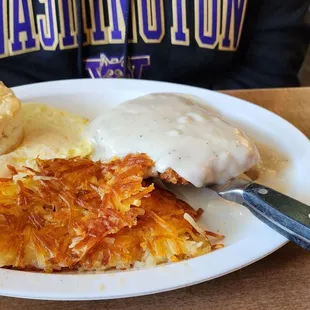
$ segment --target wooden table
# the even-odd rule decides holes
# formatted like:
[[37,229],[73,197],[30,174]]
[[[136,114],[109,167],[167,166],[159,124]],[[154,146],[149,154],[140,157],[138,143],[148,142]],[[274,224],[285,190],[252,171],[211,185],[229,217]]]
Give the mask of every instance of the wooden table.
[[[96,309],[156,310],[166,309],[171,310],[236,309],[240,310],[265,309],[297,310],[310,309],[310,254],[290,243],[268,257],[243,269],[223,277],[198,285],[170,292],[150,296],[108,301],[74,302],[35,301],[0,297],[0,310],[17,309],[29,309],[33,310],[42,309]],[[306,134],[310,139],[310,88],[301,88],[299,89],[265,90],[249,90],[228,92],[232,95],[255,103],[271,110],[285,118]]]

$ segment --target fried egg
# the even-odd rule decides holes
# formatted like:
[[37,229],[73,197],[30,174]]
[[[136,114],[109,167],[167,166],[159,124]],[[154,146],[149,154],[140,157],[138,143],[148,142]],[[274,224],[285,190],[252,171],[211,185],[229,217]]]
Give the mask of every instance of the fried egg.
[[43,104],[30,103],[22,105],[22,111],[24,134],[23,142],[14,150],[7,154],[0,156],[0,177],[7,177],[11,174],[6,165],[14,166],[17,170],[25,166],[36,169],[36,164],[35,160],[38,156],[41,159],[64,158],[69,158],[77,156],[87,156],[92,152],[92,148],[89,142],[84,137],[84,130],[88,124],[88,120],[79,116],[68,113]]

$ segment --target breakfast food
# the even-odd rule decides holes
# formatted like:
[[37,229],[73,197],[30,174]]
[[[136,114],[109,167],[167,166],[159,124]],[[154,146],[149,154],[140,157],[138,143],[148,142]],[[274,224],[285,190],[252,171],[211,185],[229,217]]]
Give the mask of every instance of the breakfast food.
[[[26,104],[22,106],[11,90],[0,84],[0,97],[3,103],[0,109],[0,124],[3,128],[0,164],[0,266],[25,270],[41,270],[47,272],[67,270],[88,270],[127,269],[135,267],[155,266],[162,263],[173,262],[201,255],[223,246],[216,242],[225,236],[204,230],[197,222],[203,211],[194,209],[187,203],[179,199],[172,193],[154,184],[150,177],[158,177],[167,182],[182,185],[192,184],[199,187],[215,183],[223,183],[247,171],[259,162],[259,154],[254,144],[245,134],[214,113],[199,106],[192,98],[175,94],[154,94],[138,98],[106,110],[88,125],[88,120],[41,104]],[[6,134],[10,129],[15,142],[5,143]],[[20,132],[24,133],[20,141]]]
[[219,117],[212,112],[201,107],[191,99],[177,94],[162,93],[144,96],[105,110],[101,115],[91,122],[88,131],[89,140],[93,143],[95,151],[93,155],[93,159],[109,160],[115,157],[123,157],[131,153],[145,153],[155,162],[154,169],[149,171],[151,176],[159,175],[163,180],[174,183],[181,184],[191,183],[197,187],[200,187],[214,183],[224,183],[248,170],[258,162],[259,154],[253,142],[241,131]]
[[20,145],[23,139],[23,122],[21,110],[21,104],[19,99],[17,98],[12,90],[8,88],[0,81],[0,155],[5,154],[13,150]]
[[[131,267],[152,266],[161,263],[172,262],[210,252],[212,247],[205,231],[197,225],[196,221],[203,210],[196,211],[186,203],[177,199],[173,194],[158,188],[149,182],[143,181],[143,176],[154,164],[152,160],[144,154],[127,156],[122,160],[116,159],[108,163],[94,162],[89,159],[82,158],[43,160],[37,159],[37,172],[29,168],[27,175],[21,174],[11,167],[14,176],[10,179],[0,179],[0,266],[27,269],[43,270],[47,272],[66,269],[91,270],[102,270],[111,268],[126,269]],[[210,234],[218,238],[223,236]]]
[[25,165],[32,168],[36,168],[36,158],[44,159],[59,158],[68,158],[76,156],[88,156],[92,151],[91,145],[87,141],[83,134],[88,122],[86,119],[42,104],[29,103],[23,105],[20,112],[23,119],[23,124],[24,138],[21,144],[14,150],[4,155],[0,156],[0,177],[7,177],[11,174],[6,165],[10,165],[20,169]]

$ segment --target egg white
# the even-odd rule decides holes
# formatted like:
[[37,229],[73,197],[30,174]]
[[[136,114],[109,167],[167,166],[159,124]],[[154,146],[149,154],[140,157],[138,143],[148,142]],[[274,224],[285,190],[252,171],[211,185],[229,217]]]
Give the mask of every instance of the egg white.
[[92,151],[92,147],[84,135],[84,131],[88,123],[88,120],[79,116],[68,113],[42,104],[31,103],[22,105],[22,110],[24,129],[24,138],[22,144],[13,151],[7,154],[0,156],[0,177],[5,177],[9,176],[9,171],[6,165],[11,165],[19,169],[25,166],[35,169],[36,165],[35,159],[39,157],[40,159],[67,158],[78,156],[88,156]]

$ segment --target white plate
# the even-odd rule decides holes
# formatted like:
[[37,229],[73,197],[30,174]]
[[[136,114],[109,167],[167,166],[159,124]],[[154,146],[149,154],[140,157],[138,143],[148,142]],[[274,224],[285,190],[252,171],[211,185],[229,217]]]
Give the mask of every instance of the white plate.
[[[286,239],[256,219],[248,210],[241,206],[231,205],[221,200],[216,200],[213,204],[209,204],[210,199],[208,189],[199,190],[187,189],[182,192],[194,207],[203,207],[205,211],[202,220],[207,224],[209,229],[220,232],[226,235],[225,248],[200,257],[177,263],[164,265],[154,268],[122,272],[96,273],[47,274],[0,269],[0,294],[10,296],[41,299],[73,300],[90,299],[107,299],[150,294],[179,288],[215,278],[239,269],[260,259],[271,253],[286,243]],[[212,106],[246,130],[255,138],[275,145],[286,153],[292,160],[292,168],[287,172],[288,193],[310,204],[309,184],[310,164],[310,145],[308,139],[289,123],[274,114],[254,105],[216,92],[180,85],[165,83],[130,80],[93,80],[89,79],[52,82],[18,87],[13,90],[25,102],[29,101],[49,104],[91,118],[98,114],[104,105],[115,105],[125,100],[153,92],[175,92],[195,95],[207,101],[208,105]],[[218,199],[213,196],[211,200]]]

